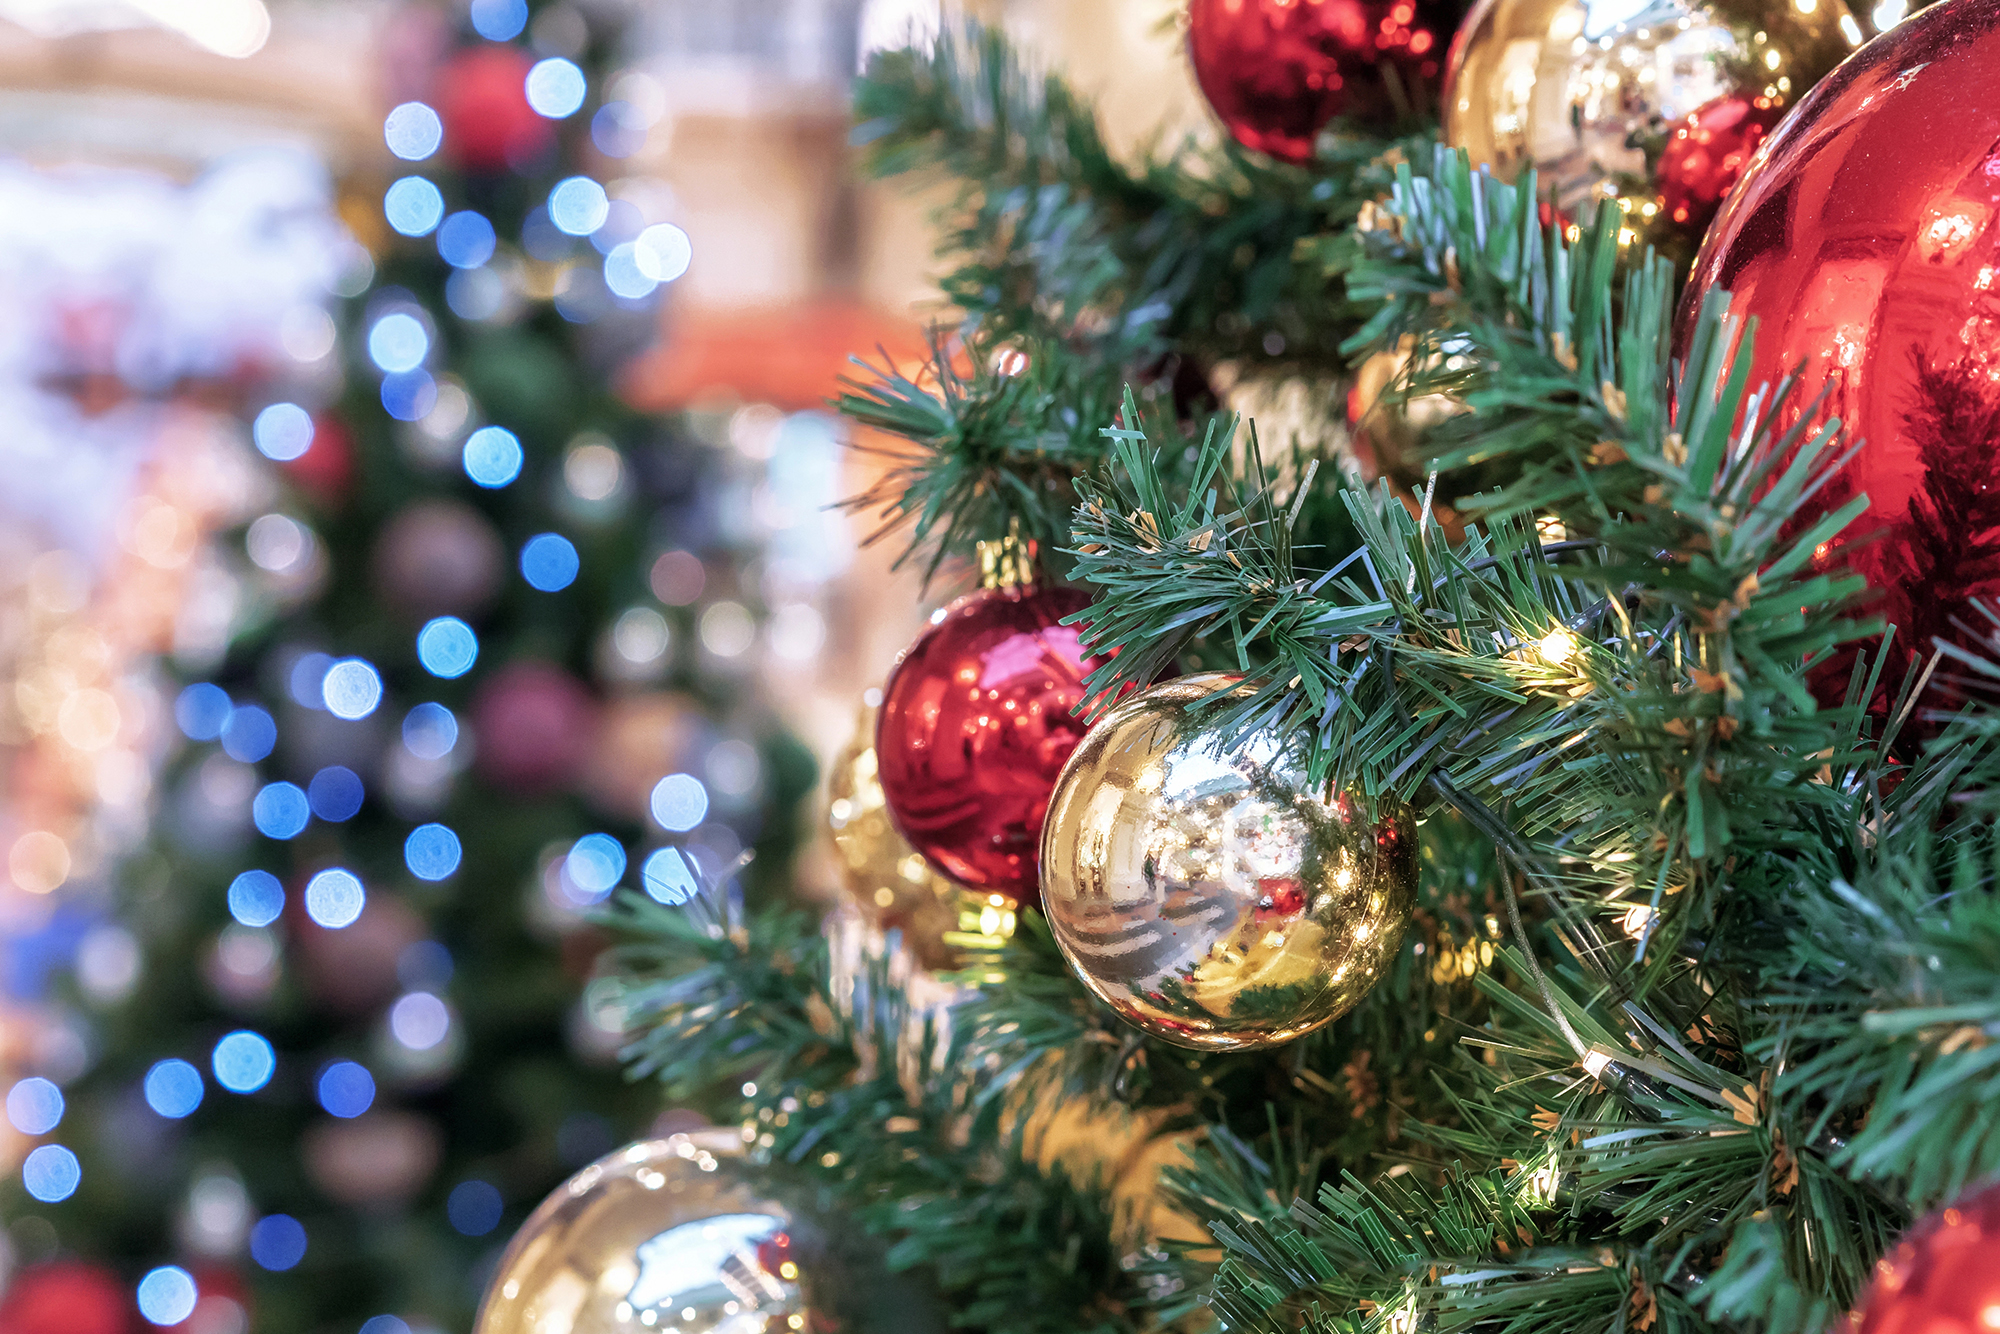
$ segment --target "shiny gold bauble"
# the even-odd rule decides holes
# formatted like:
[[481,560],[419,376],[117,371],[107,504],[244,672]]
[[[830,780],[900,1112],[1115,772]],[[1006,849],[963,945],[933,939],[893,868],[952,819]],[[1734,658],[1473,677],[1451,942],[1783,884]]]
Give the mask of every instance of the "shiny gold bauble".
[[1444,96],[1444,140],[1508,181],[1532,166],[1544,198],[1572,223],[1589,226],[1599,198],[1617,198],[1626,213],[1626,240],[1660,243],[1689,256],[1728,185],[1717,174],[1739,175],[1744,161],[1695,170],[1688,188],[1710,200],[1676,222],[1669,212],[1688,212],[1664,192],[1659,171],[1675,138],[1714,132],[1714,112],[1728,110],[1730,118],[1780,115],[1861,42],[1861,30],[1841,0],[1481,0],[1460,26],[1448,59]]
[[1287,1042],[1331,1021],[1356,1004],[1394,956],[1414,905],[1417,880],[1417,833],[1407,807],[1346,790],[1309,791],[1299,743],[1254,733],[1231,751],[1226,733],[1201,723],[1195,707],[1230,687],[1234,677],[1210,674],[1155,685],[1112,710],[1088,733],[1061,772],[1045,826],[1041,859],[1043,908],[1061,948],[1082,981],[1124,1019],[1165,1040],[1199,1049],[1243,1050]]
[[743,1150],[739,1133],[706,1131],[635,1143],[584,1168],[539,1205],[508,1246],[482,1302],[475,1334],[648,1334],[654,1330],[685,1334],[781,1334],[829,1328],[816,1320],[798,1221],[790,1210],[764,1197],[732,1172],[731,1163]]

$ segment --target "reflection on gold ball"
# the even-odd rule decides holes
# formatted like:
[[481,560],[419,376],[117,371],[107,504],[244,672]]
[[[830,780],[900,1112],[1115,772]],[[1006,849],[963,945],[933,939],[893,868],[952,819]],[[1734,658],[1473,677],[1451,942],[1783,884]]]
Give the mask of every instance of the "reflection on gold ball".
[[1323,797],[1308,790],[1298,749],[1255,734],[1230,753],[1223,736],[1192,721],[1192,707],[1233,680],[1213,673],[1156,685],[1115,708],[1091,730],[1065,766],[1053,796],[1042,845],[1042,905],[1061,948],[1084,983],[1123,1018],[1154,1035],[1194,1049],[1243,1050],[1287,1042],[1329,1022],[1356,1004],[1394,956],[1414,905],[1418,873],[1416,829],[1406,806],[1342,789]]
[[706,1131],[635,1143],[583,1169],[543,1202],[513,1238],[486,1293],[475,1334],[602,1334],[674,1331],[678,1334],[718,1334],[767,1330],[785,1333],[828,1328],[814,1320],[809,1275],[802,1272],[806,1239],[791,1211],[761,1196],[732,1172],[728,1162],[743,1150],[739,1134]]

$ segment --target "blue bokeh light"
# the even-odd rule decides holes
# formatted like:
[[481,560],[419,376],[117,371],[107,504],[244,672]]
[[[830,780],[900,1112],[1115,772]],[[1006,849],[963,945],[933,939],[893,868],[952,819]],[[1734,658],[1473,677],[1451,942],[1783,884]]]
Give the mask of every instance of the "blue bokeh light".
[[372,1075],[364,1066],[352,1061],[335,1061],[323,1070],[317,1083],[317,1094],[320,1104],[331,1116],[351,1120],[365,1113],[373,1103],[376,1090]]
[[227,904],[232,917],[242,925],[261,928],[270,925],[282,914],[285,898],[283,886],[276,876],[264,870],[252,869],[240,873],[232,882],[227,893]]
[[233,708],[221,731],[220,737],[223,749],[231,758],[247,763],[254,763],[267,757],[275,746],[277,733],[275,721],[267,711],[257,705],[246,705]]
[[225,691],[211,683],[197,683],[184,688],[175,700],[175,721],[187,738],[196,741],[212,741],[219,738],[233,708],[233,704]]
[[370,1318],[360,1326],[358,1334],[412,1334],[410,1326],[396,1315],[382,1314]]
[[386,373],[398,373],[412,371],[422,365],[430,351],[430,337],[422,322],[406,311],[396,311],[382,317],[371,327],[368,337],[369,357],[379,369]]
[[412,874],[426,881],[438,881],[448,878],[458,869],[462,859],[462,845],[455,832],[443,824],[427,823],[414,828],[406,839],[404,853],[407,867]]
[[666,776],[655,785],[650,798],[650,809],[654,818],[663,828],[673,832],[688,832],[700,825],[709,810],[709,799],[705,786],[692,774],[678,773]]
[[387,374],[380,385],[380,400],[386,413],[396,420],[406,422],[417,422],[428,416],[437,403],[437,383],[426,370]]
[[380,703],[382,692],[381,678],[373,666],[360,657],[336,660],[329,668],[322,684],[322,696],[327,710],[339,718],[352,721],[367,717]]
[[547,205],[551,222],[561,231],[572,236],[587,236],[603,225],[609,215],[609,200],[602,184],[588,177],[572,176],[558,183],[551,191]]
[[296,837],[306,828],[312,810],[305,792],[294,784],[280,781],[265,785],[257,794],[252,803],[252,820],[260,833],[272,839],[287,840]]
[[455,748],[458,735],[457,720],[450,710],[442,704],[427,702],[413,707],[406,716],[402,726],[402,737],[405,748],[418,758],[429,760],[441,759]]
[[498,1189],[485,1181],[474,1179],[462,1182],[451,1191],[447,1201],[447,1215],[453,1227],[463,1235],[480,1236],[491,1232],[499,1223],[505,1204]]
[[429,157],[442,145],[443,125],[437,112],[423,102],[413,101],[401,104],[389,112],[384,122],[384,137],[386,145],[395,156],[407,161],[419,161]]
[[677,848],[664,847],[649,855],[642,866],[642,882],[648,895],[661,903],[673,906],[687,903],[699,892],[700,884],[684,853]]
[[611,158],[627,158],[638,152],[644,145],[648,128],[637,108],[626,102],[614,101],[601,106],[592,118],[591,127],[592,141],[599,151]]
[[320,652],[308,652],[301,655],[294,664],[287,682],[289,692],[294,702],[313,711],[324,711],[323,684],[325,675],[334,660],[330,655]]
[[253,441],[260,452],[275,461],[290,461],[300,458],[309,450],[314,436],[314,426],[309,413],[299,405],[287,401],[265,406],[254,420],[252,429]]
[[345,868],[331,867],[316,873],[308,882],[304,897],[307,914],[317,924],[328,929],[339,930],[351,925],[359,918],[365,906],[366,894],[360,879]]
[[307,1250],[308,1240],[306,1230],[298,1220],[288,1215],[274,1214],[263,1217],[251,1228],[248,1239],[248,1249],[253,1261],[268,1271],[283,1272],[293,1268],[302,1261]]
[[576,840],[565,859],[564,871],[572,885],[592,898],[603,898],[617,885],[627,866],[627,855],[618,840],[605,833],[591,833]]
[[254,1093],[267,1085],[275,1070],[275,1053],[269,1041],[257,1033],[247,1030],[239,1030],[226,1035],[218,1041],[212,1052],[211,1067],[218,1083],[226,1090],[241,1094]]
[[79,1186],[81,1177],[80,1165],[74,1153],[62,1145],[46,1144],[36,1148],[26,1155],[22,1169],[23,1184],[29,1195],[43,1203],[55,1203],[69,1198]]
[[487,426],[473,432],[467,439],[462,452],[463,466],[469,478],[482,487],[491,488],[503,487],[515,480],[522,468],[524,454],[518,438],[510,431],[498,426]]
[[333,823],[344,822],[358,813],[366,796],[361,778],[345,766],[334,765],[323,768],[314,774],[307,787],[308,800],[314,817]]
[[616,296],[628,300],[640,300],[652,294],[659,285],[658,281],[644,272],[639,262],[637,246],[631,242],[623,242],[613,247],[605,256],[603,270],[606,287]]
[[142,1315],[153,1325],[170,1326],[179,1324],[192,1316],[199,1299],[199,1290],[193,1277],[183,1268],[169,1265],[152,1269],[140,1281],[136,1290],[137,1304]]
[[497,235],[490,221],[478,212],[468,210],[452,214],[438,227],[436,241],[440,257],[456,269],[476,268],[488,262],[496,251]]
[[438,224],[444,215],[445,205],[442,194],[434,182],[420,176],[408,176],[393,182],[385,192],[383,208],[385,217],[391,227],[404,236],[419,237],[429,234]]
[[474,30],[482,37],[495,42],[507,42],[519,35],[526,26],[529,11],[525,0],[471,0],[469,16]]
[[14,1129],[25,1135],[37,1136],[49,1133],[60,1124],[65,1108],[64,1098],[58,1086],[46,1078],[29,1077],[15,1083],[6,1097],[7,1116]]
[[578,112],[585,100],[587,85],[583,72],[577,65],[566,59],[555,57],[536,62],[525,78],[524,89],[529,105],[541,116],[551,119],[563,119]]
[[479,645],[476,634],[466,622],[456,617],[447,616],[434,619],[424,625],[417,636],[416,645],[420,663],[431,674],[444,679],[454,679],[468,672],[477,660]]
[[575,547],[569,540],[556,533],[543,533],[529,539],[522,548],[519,567],[527,582],[539,591],[556,592],[566,588],[575,580],[580,568],[580,560]]
[[184,1118],[197,1109],[202,1102],[205,1090],[204,1082],[198,1068],[185,1060],[170,1058],[154,1063],[143,1080],[143,1094],[148,1106],[158,1115],[171,1119]]

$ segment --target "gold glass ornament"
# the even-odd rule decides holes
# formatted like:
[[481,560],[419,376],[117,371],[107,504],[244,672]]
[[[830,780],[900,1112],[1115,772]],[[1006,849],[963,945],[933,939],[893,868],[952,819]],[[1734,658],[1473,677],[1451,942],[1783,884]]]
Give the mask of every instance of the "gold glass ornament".
[[1482,0],[1462,22],[1449,54],[1444,92],[1444,139],[1508,181],[1532,166],[1546,200],[1575,224],[1589,225],[1598,198],[1615,198],[1626,214],[1625,241],[1644,240],[1688,255],[1764,132],[1861,41],[1861,29],[1840,0]]
[[801,1270],[807,1240],[791,1210],[762,1196],[728,1169],[743,1148],[739,1133],[706,1131],[635,1143],[583,1169],[541,1203],[512,1240],[483,1299],[475,1334],[643,1334],[655,1330],[687,1334],[789,1334],[830,1328],[814,1318],[809,1276]]
[[1043,908],[1062,950],[1084,983],[1129,1023],[1177,1044],[1200,1049],[1243,1050],[1289,1042],[1351,1009],[1393,958],[1414,905],[1418,871],[1415,826],[1406,806],[1341,789],[1325,795],[1308,791],[1299,746],[1254,734],[1231,752],[1225,735],[1194,720],[1193,707],[1229,686],[1233,677],[1210,674],[1158,684],[1117,706],[1092,728],[1060,774],[1045,827],[1041,857]]

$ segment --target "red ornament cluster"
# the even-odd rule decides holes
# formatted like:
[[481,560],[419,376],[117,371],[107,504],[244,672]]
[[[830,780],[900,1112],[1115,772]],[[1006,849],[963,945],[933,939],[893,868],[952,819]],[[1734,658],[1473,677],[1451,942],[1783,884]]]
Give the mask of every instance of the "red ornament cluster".
[[1396,110],[1380,66],[1393,66],[1401,77],[1435,78],[1441,68],[1442,47],[1435,32],[1423,24],[1411,0],[1191,0],[1187,16],[1188,48],[1197,81],[1214,111],[1240,144],[1290,162],[1303,163],[1312,157],[1314,137],[1329,121],[1344,113],[1372,123],[1394,122]]
[[[1751,386],[1799,373],[1789,413],[1838,417],[1859,454],[1793,519],[1798,531],[1860,494],[1869,498],[1868,511],[1816,554],[1821,566],[1852,568],[1886,595],[1875,607],[1897,630],[1881,678],[1885,693],[1898,689],[1913,658],[1929,659],[1939,638],[1991,654],[1990,623],[1969,604],[2000,598],[2000,183],[2000,0],[1946,0],[1874,39],[1816,86],[1772,135],[1725,205],[1703,245],[1680,315],[1675,344],[1685,352],[1705,297],[1726,290],[1733,313],[1758,320]],[[1918,708],[1947,708],[1985,687],[1945,660]],[[1837,704],[1846,692],[1850,659],[1829,661],[1812,682],[1822,703]]]
[[1963,1334],[1992,1330],[2000,1320],[2000,1234],[2000,1185],[1982,1190],[1920,1220],[1877,1265],[1876,1276],[1841,1326],[1843,1334]]
[[878,771],[888,809],[898,832],[944,874],[971,888],[1006,893],[1026,903],[1038,898],[1038,852],[1042,825],[1057,776],[1086,729],[1073,711],[1085,696],[1084,679],[1097,663],[1083,654],[1076,629],[1058,622],[1089,604],[1087,594],[1064,588],[987,589],[962,598],[941,613],[899,660],[885,686],[876,735]]

